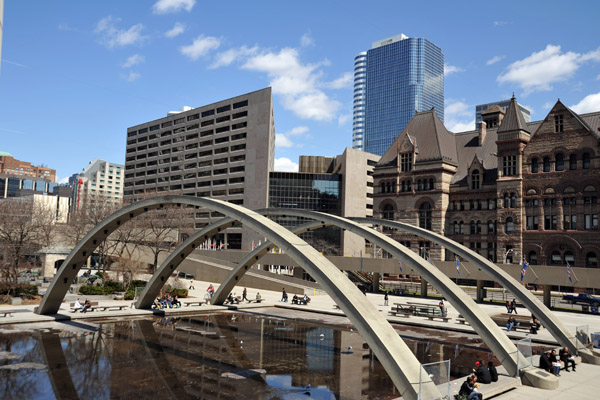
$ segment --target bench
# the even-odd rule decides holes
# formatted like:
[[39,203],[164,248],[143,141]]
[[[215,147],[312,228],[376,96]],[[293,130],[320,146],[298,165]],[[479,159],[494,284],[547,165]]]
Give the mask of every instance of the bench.
[[402,310],[398,311],[390,310],[388,313],[393,316],[399,317],[397,316],[408,318],[412,315],[412,311],[408,310]]
[[255,302],[256,303],[260,303],[264,301],[266,299],[261,298],[260,299],[250,300],[249,303]]
[[6,315],[13,316],[12,314],[16,313],[14,312],[16,311],[1,311],[0,314],[4,314],[4,317],[8,316]]
[[[92,312],[93,311],[98,308],[99,308],[98,304],[100,304],[96,301],[92,301],[90,302],[91,306],[86,310]],[[75,303],[70,303],[70,307],[73,313],[74,312],[81,311],[81,308],[79,307],[75,307]],[[83,306],[83,302],[81,305]]]
[[186,307],[193,305],[201,306],[201,305],[205,303],[205,301],[201,300],[197,300],[199,301],[186,301],[182,302],[184,303]]
[[444,321],[442,322],[448,322],[451,318],[452,317],[435,316],[429,315],[431,316],[427,316],[428,320],[433,321],[435,320],[433,319],[440,319]]
[[467,322],[464,318],[456,318],[456,320],[459,324],[463,324],[464,325],[468,324],[468,320]]
[[96,309],[103,311],[106,311],[112,309],[117,309],[120,311],[129,307],[131,307],[128,305],[109,305],[105,306],[96,306],[91,308]]

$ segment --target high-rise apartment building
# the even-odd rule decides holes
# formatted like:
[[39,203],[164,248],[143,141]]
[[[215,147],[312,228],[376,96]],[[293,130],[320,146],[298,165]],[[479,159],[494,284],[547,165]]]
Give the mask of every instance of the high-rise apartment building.
[[[166,117],[127,128],[127,137],[124,194],[126,200],[145,193],[170,194],[176,193],[190,196],[210,197],[241,205],[250,209],[260,209],[268,206],[269,173],[274,168],[275,132],[271,88],[267,88],[208,105],[179,112],[170,112]],[[264,239],[254,232],[241,227],[232,227],[216,236],[216,240],[225,243],[229,249],[250,249],[252,243]],[[195,215],[195,227],[200,228],[221,218],[221,213],[207,210],[198,210]]]
[[118,202],[123,201],[124,165],[111,163],[98,159],[93,159],[80,173],[72,175],[69,180],[69,184],[73,187],[73,203],[76,210],[82,207],[86,199],[100,197]]
[[355,85],[353,133],[353,147],[373,154],[382,155],[417,112],[434,109],[440,120],[444,121],[444,57],[440,48],[424,38],[411,38],[401,34],[390,38],[375,42],[367,52],[358,54],[355,59]]

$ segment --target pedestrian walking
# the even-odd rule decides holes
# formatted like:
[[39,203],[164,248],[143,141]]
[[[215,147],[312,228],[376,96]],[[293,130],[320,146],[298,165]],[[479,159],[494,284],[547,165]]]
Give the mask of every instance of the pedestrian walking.
[[243,290],[242,300],[247,300],[245,301],[250,302],[247,297],[247,290],[245,287]]
[[287,302],[288,300],[288,296],[284,287],[282,290],[282,295],[281,302]]
[[440,300],[439,305],[440,310],[441,314],[442,317],[446,317],[446,315],[447,311],[444,303],[442,298],[442,300]]
[[388,306],[388,294],[389,293],[385,292],[384,299],[384,306]]
[[516,301],[513,299],[511,303],[511,310],[516,314],[518,314],[516,307]]

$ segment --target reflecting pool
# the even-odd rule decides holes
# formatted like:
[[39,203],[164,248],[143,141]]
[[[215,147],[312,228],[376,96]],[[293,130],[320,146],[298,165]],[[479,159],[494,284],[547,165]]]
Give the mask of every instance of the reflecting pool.
[[[399,396],[384,369],[352,326],[305,319],[286,319],[254,313],[230,312],[214,314],[202,314],[174,317],[118,320],[74,321],[44,325],[21,325],[0,329],[0,399],[142,399],[146,398],[175,399],[391,399]],[[426,363],[450,359],[453,377],[464,376],[470,371],[476,360],[495,360],[477,336],[398,325],[394,326],[421,362]]]

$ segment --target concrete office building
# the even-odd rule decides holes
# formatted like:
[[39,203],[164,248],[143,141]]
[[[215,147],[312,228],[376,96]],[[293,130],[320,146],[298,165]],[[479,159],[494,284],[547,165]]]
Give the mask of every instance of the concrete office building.
[[[309,156],[300,156],[299,172],[271,172],[269,190],[269,207],[303,209],[318,211],[346,217],[373,217],[373,169],[380,157],[351,148],[346,148],[343,154],[335,157]],[[340,255],[359,255],[364,252],[365,240],[349,232],[342,231],[338,228],[328,227],[306,233],[302,237],[325,254]],[[300,225],[305,221],[296,217],[275,217],[277,222],[289,228]]]
[[[200,107],[177,112],[170,112],[169,116],[127,128],[127,138],[124,192],[125,200],[147,193],[163,194],[174,193],[200,197],[205,196],[220,199],[252,209],[268,207],[268,193],[269,173],[274,168],[275,131],[271,87],[260,90]],[[234,227],[227,230],[214,239],[222,242],[232,249],[250,249],[252,243],[263,239],[258,234],[241,227]],[[195,227],[200,228],[222,217],[219,213],[200,210],[196,214]]]
[[360,53],[355,57],[354,84],[353,147],[373,154],[382,155],[409,122],[416,112],[434,109],[440,120],[444,122],[444,57],[440,48],[424,38],[411,38],[401,34],[390,38],[374,42],[370,51]]
[[119,203],[123,201],[124,169],[124,165],[111,163],[98,159],[93,159],[80,173],[72,175],[69,179],[69,183],[73,188],[73,203],[76,210],[80,209],[87,199],[94,197],[101,197]]
[[[501,109],[504,115],[510,103],[510,100],[503,100],[501,101],[477,105],[476,104],[475,125],[475,129],[478,129],[479,125],[483,120],[482,115],[484,112],[488,113],[494,113]],[[524,120],[527,123],[531,121],[531,111],[523,105],[518,104],[519,109]],[[487,126],[487,128],[495,128],[495,126]]]

